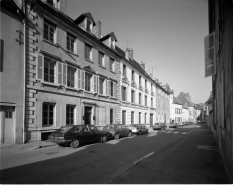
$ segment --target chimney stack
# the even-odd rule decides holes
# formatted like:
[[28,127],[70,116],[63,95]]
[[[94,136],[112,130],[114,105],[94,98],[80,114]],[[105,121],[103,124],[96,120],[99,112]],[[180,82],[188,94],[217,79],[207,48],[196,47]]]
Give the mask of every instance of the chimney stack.
[[133,58],[133,50],[129,48],[126,48],[125,55],[125,57],[128,61],[130,57],[132,60]]
[[140,64],[143,69],[144,71],[145,69],[145,62],[144,64],[142,60],[141,63],[142,64]]

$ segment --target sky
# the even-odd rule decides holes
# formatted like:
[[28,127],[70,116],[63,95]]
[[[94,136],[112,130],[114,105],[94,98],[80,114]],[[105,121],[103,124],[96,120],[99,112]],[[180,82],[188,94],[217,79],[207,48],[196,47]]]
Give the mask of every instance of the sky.
[[157,78],[163,84],[168,83],[170,88],[174,90],[174,96],[178,96],[180,92],[189,93],[193,103],[205,103],[209,97],[212,86],[210,77],[205,78],[204,69],[204,37],[208,35],[208,0],[67,0],[67,15],[74,19],[78,18],[83,13],[90,12],[97,23],[98,19],[101,23],[101,31],[103,36],[111,32],[115,33],[117,40],[116,45],[125,51],[128,42],[128,47],[133,49],[133,58],[140,64],[142,60],[145,64],[145,70],[149,73],[153,73],[153,78]]

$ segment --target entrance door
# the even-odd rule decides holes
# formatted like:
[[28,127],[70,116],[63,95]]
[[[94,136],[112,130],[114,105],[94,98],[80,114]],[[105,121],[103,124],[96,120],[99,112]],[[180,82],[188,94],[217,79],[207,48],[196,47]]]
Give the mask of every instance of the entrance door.
[[126,111],[123,110],[122,113],[122,124],[125,125],[126,123]]
[[4,123],[4,127],[3,131],[4,129],[3,143],[8,144],[13,143],[13,112],[9,111],[5,111],[5,119],[3,125]]
[[154,126],[153,125],[153,114],[150,114],[150,127]]
[[85,106],[84,111],[84,115],[85,119],[84,120],[84,124],[91,124],[92,109],[92,107]]

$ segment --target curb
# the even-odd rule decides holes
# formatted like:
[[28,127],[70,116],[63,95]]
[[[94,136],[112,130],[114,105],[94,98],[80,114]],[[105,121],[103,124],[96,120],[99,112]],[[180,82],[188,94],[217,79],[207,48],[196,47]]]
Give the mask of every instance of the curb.
[[55,146],[56,146],[55,142],[54,144],[46,145],[42,145],[36,146],[29,150],[34,150],[44,148]]

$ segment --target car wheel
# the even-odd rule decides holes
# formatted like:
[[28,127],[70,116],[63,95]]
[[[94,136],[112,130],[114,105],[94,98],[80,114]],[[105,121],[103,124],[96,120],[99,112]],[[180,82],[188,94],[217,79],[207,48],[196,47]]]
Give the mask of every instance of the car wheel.
[[115,140],[118,140],[119,138],[119,134],[116,134],[115,136]]
[[72,144],[70,144],[72,148],[78,148],[80,144],[80,143],[78,139],[74,139],[71,143]]
[[132,135],[132,133],[130,131],[128,134],[128,137],[131,137]]
[[140,129],[139,134],[140,136],[142,134]]
[[103,135],[101,139],[101,142],[104,143],[107,141],[107,136],[105,135]]

